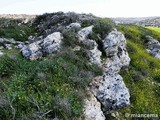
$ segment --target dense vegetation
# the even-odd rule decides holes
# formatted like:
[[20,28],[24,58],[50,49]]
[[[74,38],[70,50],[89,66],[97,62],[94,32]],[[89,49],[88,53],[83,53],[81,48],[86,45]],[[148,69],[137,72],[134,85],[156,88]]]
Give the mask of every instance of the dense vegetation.
[[[129,89],[131,96],[131,106],[123,110],[122,109],[123,113],[138,114],[159,114],[160,112],[160,103],[159,105],[160,97],[160,90],[159,86],[160,82],[160,60],[157,59],[148,54],[146,50],[145,49],[145,44],[148,40],[144,36],[149,35],[153,37],[158,40],[160,40],[160,35],[158,32],[147,29],[146,28],[134,25],[119,25],[118,28],[121,32],[122,31],[127,39],[127,50],[128,50],[131,61],[130,65],[127,71],[121,71],[121,76],[122,74],[126,84]],[[153,84],[157,82],[157,85]],[[147,119],[151,119],[149,118],[144,118]]]
[[[31,120],[40,119],[44,120],[49,119],[58,118],[66,120],[76,119],[80,116],[83,117],[82,111],[83,107],[83,100],[85,97],[89,97],[86,91],[86,87],[92,79],[94,77],[98,75],[102,75],[102,70],[98,66],[89,64],[86,54],[86,50],[90,46],[86,46],[81,43],[77,43],[77,39],[75,31],[71,31],[67,34],[64,34],[63,46],[60,51],[55,55],[51,55],[43,58],[43,59],[35,61],[30,61],[23,58],[18,50],[14,49],[10,50],[5,50],[6,55],[0,58],[0,120],[12,119],[21,120],[21,119],[26,120],[30,119]],[[81,51],[75,51],[71,50],[77,45],[81,45]],[[108,22],[103,22],[103,20],[99,20],[101,21],[97,26],[101,25],[102,27],[103,25],[107,28]],[[22,37],[17,36],[19,40]],[[109,31],[111,28],[106,30]],[[10,27],[7,28],[10,30]],[[36,33],[36,31],[33,32]]]
[[34,27],[29,24],[22,23],[22,21],[21,20],[7,19],[0,19],[0,38],[14,38],[15,40],[24,41],[28,40],[28,38],[30,35],[34,35],[38,34],[38,32],[35,27]]
[[[11,50],[5,50],[6,55],[0,58],[0,120],[7,120],[13,119],[20,120],[33,120],[39,119],[46,120],[57,118],[55,117],[66,120],[76,120],[79,116],[83,117],[82,113],[83,105],[83,100],[85,97],[89,97],[85,88],[94,76],[101,75],[102,71],[98,66],[89,64],[86,55],[86,49],[90,49],[91,45],[87,46],[77,42],[76,31],[69,31],[68,34],[64,34],[63,48],[56,54],[48,56],[36,61],[29,61],[23,58],[18,50],[15,49]],[[121,73],[127,86],[129,89],[131,96],[131,106],[130,106],[119,111],[120,115],[120,119],[124,119],[124,113],[143,113],[156,114],[160,113],[160,107],[159,103],[160,99],[160,89],[158,85],[152,84],[155,83],[160,84],[160,60],[157,59],[148,54],[145,49],[145,43],[147,43],[146,35],[150,35],[160,41],[160,35],[157,31],[134,25],[128,25],[118,25],[118,29],[123,33],[127,39],[127,49],[132,60],[128,69],[129,70],[122,70]],[[40,33],[46,35],[55,30],[58,22],[61,22],[63,27],[59,31],[66,25],[71,22],[76,22],[77,16],[72,13],[72,19],[65,16],[63,16],[56,19],[58,20],[45,22],[54,14],[47,14],[37,17],[34,26],[30,26],[30,24],[22,24],[18,25],[19,21],[6,22],[4,26],[4,20],[0,21],[0,37],[11,38],[22,41],[26,41],[29,35],[35,35]],[[98,43],[100,49],[104,55],[102,40],[105,38],[106,34],[110,32],[115,26],[113,22],[109,19],[104,19],[87,16],[93,18],[84,21],[80,21],[83,27],[94,25],[93,32],[88,38],[93,39]],[[71,50],[78,45],[81,46],[80,52]],[[57,13],[60,15],[63,13]],[[39,25],[39,27],[35,27],[35,26]],[[37,28],[38,28],[39,32],[37,32]],[[47,34],[46,31],[50,31]]]
[[71,119],[69,118],[81,115],[83,106],[83,98],[88,94],[85,94],[85,88],[93,77],[101,74],[101,70],[94,66],[89,64],[83,56],[79,53],[74,53],[68,49],[67,52],[62,52],[53,57],[45,58],[41,60],[37,61],[28,61],[20,56],[18,56],[14,59],[7,56],[0,58],[0,76],[1,80],[0,81],[1,85],[0,94],[0,118],[5,120],[6,119],[17,119],[15,120],[22,119],[39,119],[59,117],[65,119]]

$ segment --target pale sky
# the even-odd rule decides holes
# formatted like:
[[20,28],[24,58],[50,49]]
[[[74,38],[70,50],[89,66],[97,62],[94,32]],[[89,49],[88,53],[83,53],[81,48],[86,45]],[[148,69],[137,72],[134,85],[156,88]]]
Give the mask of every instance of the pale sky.
[[48,13],[61,11],[65,12],[69,12],[86,13],[91,13],[97,16],[104,17],[139,17],[156,16],[160,16],[160,0],[0,0],[0,14],[40,14],[48,12]]

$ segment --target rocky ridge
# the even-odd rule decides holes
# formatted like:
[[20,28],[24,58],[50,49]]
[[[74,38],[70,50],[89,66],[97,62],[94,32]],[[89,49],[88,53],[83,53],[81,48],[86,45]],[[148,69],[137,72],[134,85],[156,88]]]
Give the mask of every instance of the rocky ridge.
[[[42,31],[42,35],[36,38],[30,43],[25,43],[17,41],[13,39],[9,40],[5,39],[0,39],[1,41],[7,49],[12,49],[12,45],[17,48],[19,48],[25,58],[31,60],[36,60],[51,54],[55,54],[60,51],[63,45],[64,41],[64,34],[69,34],[70,31],[74,31],[76,35],[77,41],[77,52],[82,48],[79,44],[86,46],[91,46],[86,50],[88,59],[91,64],[95,64],[103,69],[103,76],[98,76],[94,79],[92,81],[87,88],[91,98],[86,98],[84,101],[84,114],[86,120],[105,120],[105,116],[113,111],[126,106],[130,105],[130,99],[129,101],[130,96],[129,91],[125,85],[123,79],[119,73],[121,69],[126,67],[129,65],[130,61],[126,48],[126,40],[123,34],[115,29],[110,31],[109,33],[105,33],[105,39],[101,38],[102,42],[102,48],[105,53],[105,58],[102,59],[102,50],[99,49],[99,43],[95,40],[90,38],[90,36],[93,32],[95,25],[87,25],[83,28],[83,22],[88,20],[91,21],[97,18],[91,15],[80,15],[69,13],[66,14],[62,13],[57,14],[51,14],[47,20],[48,21],[42,21],[37,27]],[[64,18],[65,20],[57,22],[51,25],[51,22]],[[68,19],[69,16],[75,19]],[[0,52],[0,56],[4,53]],[[72,47],[73,51],[76,49]],[[47,27],[43,27],[46,25]]]

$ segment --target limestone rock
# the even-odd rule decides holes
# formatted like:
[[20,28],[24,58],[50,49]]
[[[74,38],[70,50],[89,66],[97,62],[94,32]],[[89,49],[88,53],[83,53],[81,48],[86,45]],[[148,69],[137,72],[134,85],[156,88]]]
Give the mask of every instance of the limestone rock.
[[79,23],[71,23],[70,25],[66,26],[65,30],[70,31],[68,30],[73,30],[77,31],[80,30],[81,26],[81,24]]
[[41,48],[36,42],[31,44],[30,45],[25,47],[21,49],[22,53],[22,54],[26,59],[35,60],[42,57],[42,52],[40,50]]
[[99,89],[97,93],[97,97],[99,101],[100,101],[104,108],[105,113],[106,112],[109,112],[111,110],[116,110],[120,108],[124,107],[130,104],[129,98],[130,98],[129,92],[125,85],[123,81],[123,78],[117,73],[118,74],[113,74],[113,76],[111,75],[104,75],[102,81],[100,81]]
[[101,103],[103,110],[104,113],[107,114],[111,112],[112,110],[116,110],[120,108],[124,107],[130,104],[130,99],[129,101],[130,96],[129,91],[125,85],[123,81],[123,79],[119,74],[120,71],[122,67],[125,67],[129,65],[130,61],[130,59],[126,50],[126,40],[122,33],[119,32],[115,30],[115,31],[110,32],[103,42],[104,48],[107,56],[110,56],[102,63],[103,71],[103,76],[98,78],[98,79],[92,81],[91,85],[92,91],[97,98],[100,103]]
[[56,51],[60,48],[63,37],[62,37],[60,32],[55,32],[51,34],[46,37],[45,39],[34,42],[27,46],[21,49],[22,53],[22,55],[26,58],[31,60],[35,60],[41,58],[41,57],[46,55],[49,54],[50,54]]
[[160,59],[160,42],[159,41],[155,39],[150,36],[146,36],[146,37],[149,41],[147,44],[147,49],[146,49],[148,53],[149,53],[156,58]]
[[87,50],[87,54],[89,58],[89,60],[90,62],[99,66],[101,66],[101,57],[102,53],[98,48],[98,44],[93,40],[88,39],[88,35],[93,32],[92,31],[93,26],[88,26],[90,27],[86,27],[82,29],[78,32],[78,35],[77,35],[80,41],[88,48]]
[[105,117],[101,109],[101,105],[90,91],[89,94],[90,92],[90,97],[84,100],[84,112],[85,120],[105,120]]
[[[10,50],[14,48],[22,49],[24,46],[25,48],[25,45],[29,43],[25,42],[23,42],[14,40],[13,38],[9,39],[4,38],[0,38],[0,41],[1,45],[4,45],[0,47],[0,49],[6,48],[6,49]],[[3,46],[4,46],[4,47],[3,48]]]
[[60,48],[63,37],[62,37],[60,32],[54,32],[54,33],[49,35],[43,40],[42,44],[41,44],[44,55],[45,53],[48,54],[49,54],[53,52],[58,50]]
[[88,49],[87,55],[88,53],[89,60],[91,63],[101,66],[101,57],[102,53],[99,49],[98,51],[98,45],[95,41],[91,40],[87,40],[91,42],[89,43],[93,42],[93,49],[89,50]]
[[91,33],[92,33],[93,24],[92,26],[86,27],[82,29],[78,32],[78,37],[80,41],[84,41],[83,40],[87,39],[88,35]]
[[106,54],[106,56],[113,56],[117,54],[118,52],[118,48],[121,47],[125,47],[126,41],[124,35],[120,32],[117,31],[117,30],[113,30],[115,31],[110,32],[106,38],[104,40],[104,47]]

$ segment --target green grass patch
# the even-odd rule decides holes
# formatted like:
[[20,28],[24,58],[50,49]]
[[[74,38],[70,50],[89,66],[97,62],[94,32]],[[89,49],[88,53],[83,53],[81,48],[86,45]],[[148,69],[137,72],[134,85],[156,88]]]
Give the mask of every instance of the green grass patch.
[[[160,112],[160,107],[159,103],[160,99],[160,90],[159,86],[153,84],[153,82],[160,83],[160,61],[149,54],[147,52],[145,49],[145,43],[149,42],[146,40],[145,35],[149,35],[158,40],[160,40],[160,36],[159,32],[145,28],[140,26],[132,25],[119,25],[118,28],[121,32],[123,32],[125,36],[127,39],[127,50],[128,50],[131,61],[129,68],[127,71],[121,71],[121,75],[122,75],[126,84],[126,85],[129,89],[131,96],[130,101],[131,99],[131,105],[128,107],[121,110],[120,109],[121,117],[125,119],[125,113],[134,114],[159,114]],[[147,120],[151,118],[143,118]],[[131,118],[126,118],[129,119],[133,119]]]
[[67,120],[73,119],[78,116],[82,115],[83,104],[83,100],[86,96],[85,88],[93,77],[102,74],[101,69],[94,65],[90,65],[87,61],[87,59],[83,58],[78,52],[74,53],[68,49],[62,52],[53,57],[49,57],[38,61],[29,61],[19,56],[14,59],[6,55],[0,58],[0,102],[0,117],[2,120],[9,119],[14,119],[18,120],[23,119],[48,119],[58,117],[58,118]]
[[35,35],[36,31],[37,32],[35,28],[32,26],[26,25],[28,24],[24,24],[19,26],[18,25],[8,26],[0,27],[0,37],[3,38],[14,38],[16,40],[21,41],[25,41],[29,39],[27,38],[31,35]]
[[160,28],[156,27],[145,27],[151,30],[153,30],[160,33]]

